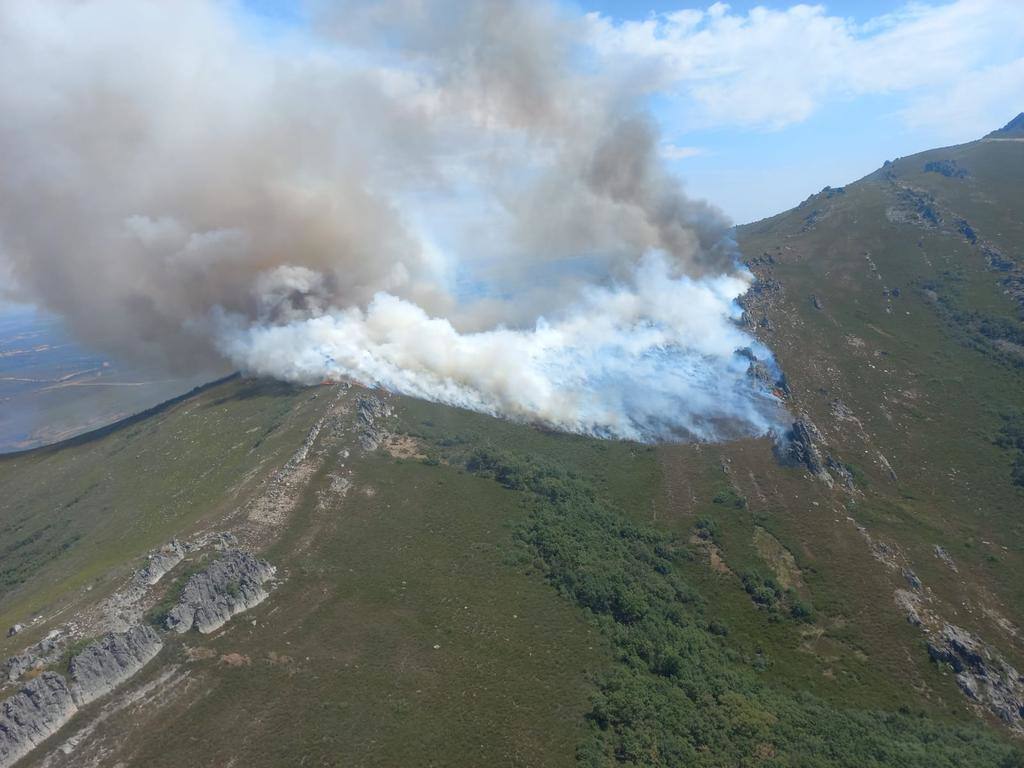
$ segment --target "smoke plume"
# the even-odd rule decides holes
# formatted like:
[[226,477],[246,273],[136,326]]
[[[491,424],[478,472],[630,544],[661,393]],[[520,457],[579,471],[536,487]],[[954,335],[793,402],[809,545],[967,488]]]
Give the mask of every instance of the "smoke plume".
[[228,362],[247,371],[304,383],[343,377],[417,396],[577,432],[638,439],[714,439],[775,429],[781,409],[762,381],[749,375],[751,350],[771,368],[771,355],[738,328],[736,301],[751,279],[739,265],[725,216],[704,202],[691,200],[659,161],[657,128],[646,110],[643,74],[599,57],[588,42],[590,20],[546,2],[423,0],[313,5],[300,25],[265,27],[235,5],[205,0],[54,0],[7,0],[0,13],[0,262],[12,275],[11,295],[31,299],[64,316],[77,334],[98,347],[192,372]]

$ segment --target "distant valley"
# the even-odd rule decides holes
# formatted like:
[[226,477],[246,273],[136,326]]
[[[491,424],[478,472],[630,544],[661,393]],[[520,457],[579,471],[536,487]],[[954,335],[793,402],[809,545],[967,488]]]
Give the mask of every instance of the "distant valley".
[[30,308],[0,306],[0,453],[21,450],[59,441],[121,419],[188,391],[215,376],[177,377],[112,360],[109,356],[99,355],[86,349],[72,338],[59,319]]

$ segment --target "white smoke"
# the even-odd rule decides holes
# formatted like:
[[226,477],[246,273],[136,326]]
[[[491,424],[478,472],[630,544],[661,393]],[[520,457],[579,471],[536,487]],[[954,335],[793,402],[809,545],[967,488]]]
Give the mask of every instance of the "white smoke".
[[778,430],[783,412],[771,394],[748,375],[750,361],[735,351],[752,343],[730,318],[729,307],[750,285],[742,274],[701,279],[671,278],[665,258],[653,254],[641,262],[629,286],[589,289],[551,323],[540,317],[533,328],[460,333],[445,319],[431,317],[418,306],[385,293],[376,295],[365,311],[355,307],[281,325],[245,325],[222,334],[224,353],[250,371],[312,384],[326,378],[346,377],[367,384],[486,413],[540,422],[564,430],[647,441],[676,438],[710,440]]
[[780,407],[739,349],[750,348],[772,368],[770,354],[737,327],[735,301],[750,283],[738,265],[725,217],[706,203],[690,200],[660,163],[657,129],[645,111],[640,75],[596,58],[588,46],[587,18],[544,2],[424,0],[330,4],[295,32],[258,32],[239,7],[210,0],[52,0],[6,0],[0,14],[0,261],[10,269],[17,292],[63,315],[84,339],[108,349],[194,370],[227,361],[247,371],[305,383],[343,376],[416,396],[579,432],[640,439],[715,439],[776,429]]

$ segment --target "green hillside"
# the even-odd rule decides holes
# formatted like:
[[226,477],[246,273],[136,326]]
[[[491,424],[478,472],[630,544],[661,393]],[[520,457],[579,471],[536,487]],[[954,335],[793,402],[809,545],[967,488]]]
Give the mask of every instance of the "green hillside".
[[[128,607],[163,632],[164,650],[129,682],[84,708],[18,766],[146,765],[533,766],[1022,766],[1021,721],[1009,668],[1024,669],[1024,394],[1024,198],[1024,143],[984,140],[893,161],[858,183],[816,194],[792,211],[739,229],[739,244],[759,282],[745,299],[746,323],[775,351],[786,376],[786,405],[803,426],[801,455],[763,438],[720,445],[649,446],[564,435],[343,384],[303,389],[235,377],[117,428],[47,449],[0,459],[0,621],[27,627],[2,641],[5,658],[61,628],[70,640],[46,669],[57,669],[108,625],[106,608],[150,551],[176,536],[189,544],[183,562]],[[217,552],[222,533],[278,567],[268,599],[209,634],[164,632],[163,615]],[[950,654],[943,637],[951,625],[973,638],[976,662]],[[972,698],[963,688],[983,666],[989,676]],[[14,694],[37,669],[0,689],[0,698]]]

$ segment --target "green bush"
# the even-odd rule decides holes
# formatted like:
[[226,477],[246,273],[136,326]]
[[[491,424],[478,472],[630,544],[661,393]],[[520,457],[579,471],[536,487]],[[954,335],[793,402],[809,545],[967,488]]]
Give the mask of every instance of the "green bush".
[[1011,453],[1012,457],[1011,474],[1011,480],[1015,485],[1024,487],[1024,412],[1015,411],[1003,414],[1003,424],[994,441],[996,445]]
[[[977,727],[962,727],[905,714],[836,708],[809,694],[767,683],[761,673],[770,663],[761,653],[748,661],[728,645],[727,630],[715,621],[707,621],[705,601],[679,576],[685,551],[663,531],[632,522],[596,494],[587,481],[555,465],[491,448],[469,454],[464,464],[469,471],[492,478],[508,488],[528,494],[532,504],[528,521],[516,531],[516,539],[554,587],[582,608],[613,648],[615,663],[610,672],[600,677],[587,722],[591,725],[577,751],[578,764],[595,768],[619,764],[642,766],[751,766],[952,768],[962,766],[1011,766],[1019,759],[1017,750]],[[774,606],[785,597],[774,580],[750,573],[743,583],[755,600]],[[810,619],[811,607],[795,600],[789,610],[796,619]]]

